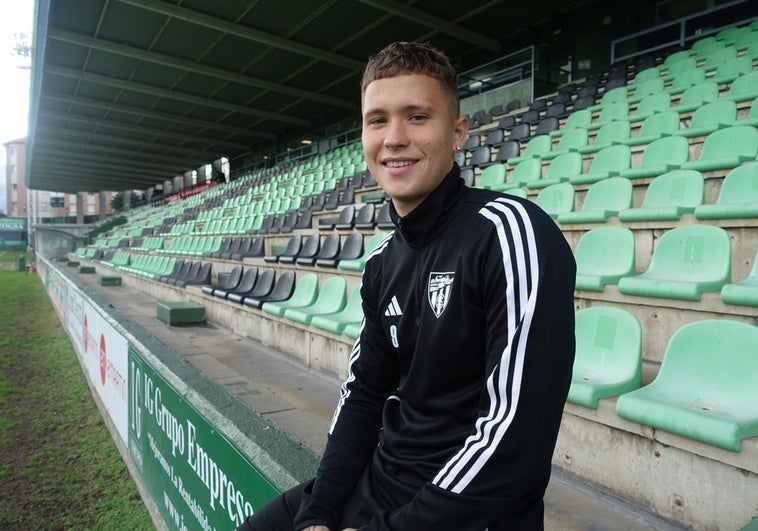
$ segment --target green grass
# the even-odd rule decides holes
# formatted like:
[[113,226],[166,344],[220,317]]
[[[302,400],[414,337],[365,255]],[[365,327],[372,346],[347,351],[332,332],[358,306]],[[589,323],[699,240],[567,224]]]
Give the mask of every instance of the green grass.
[[0,273],[0,410],[0,529],[54,529],[67,530],[96,529],[123,529],[138,530],[154,528],[146,509],[94,401],[68,336],[63,330],[38,276],[7,270]]

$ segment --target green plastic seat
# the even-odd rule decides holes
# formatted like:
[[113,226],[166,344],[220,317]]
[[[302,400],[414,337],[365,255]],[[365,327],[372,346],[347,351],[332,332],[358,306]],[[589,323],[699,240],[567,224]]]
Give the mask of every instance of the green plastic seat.
[[640,208],[623,210],[618,213],[619,221],[628,222],[655,221],[672,221],[679,220],[682,214],[694,212],[695,208],[703,203],[704,197],[704,181],[701,173],[694,170],[675,170],[658,176],[649,184]]
[[545,188],[552,185],[567,181],[571,176],[581,172],[583,163],[582,156],[579,152],[568,152],[557,157],[550,162],[545,178],[534,180],[530,180],[524,183],[529,189],[538,189]]
[[588,144],[588,131],[583,128],[574,128],[567,131],[561,137],[555,149],[541,155],[541,160],[550,160],[562,154],[574,151],[578,151],[579,148]]
[[695,110],[705,103],[718,100],[719,96],[719,89],[718,84],[711,80],[698,83],[686,88],[682,93],[677,105],[671,108],[680,113],[690,112]]
[[652,383],[623,395],[617,401],[616,410],[619,417],[735,452],[741,451],[741,440],[758,434],[758,327],[743,323],[719,318],[719,320],[703,320],[686,324],[676,331],[669,341],[659,372]]
[[680,117],[679,113],[673,110],[669,110],[649,115],[642,122],[637,135],[631,137],[624,142],[631,146],[644,144],[648,144],[661,137],[669,135],[679,130],[680,126]]
[[642,274],[620,279],[618,288],[622,294],[699,301],[703,292],[718,291],[731,280],[731,243],[728,233],[720,227],[696,224],[680,226],[665,232],[659,239],[654,249],[648,269]]
[[746,161],[755,160],[758,150],[758,130],[754,127],[737,125],[720,129],[709,135],[704,142],[698,159],[682,164],[682,169],[694,169],[700,171],[706,171],[727,168],[733,168]]
[[756,253],[750,274],[743,280],[735,283],[731,283],[724,286],[721,291],[721,298],[724,303],[738,305],[758,307],[758,253]]
[[550,132],[550,136],[560,136],[565,134],[566,132],[576,128],[581,128],[586,129],[592,121],[592,111],[588,108],[577,110],[568,115],[563,126],[557,130]]
[[629,228],[618,226],[604,226],[587,231],[579,240],[574,254],[577,266],[576,281],[576,289],[581,290],[602,292],[607,284],[616,284],[622,278],[635,274],[636,261],[635,256],[635,240],[633,232]]
[[316,315],[311,319],[310,325],[317,328],[329,331],[336,334],[340,334],[348,324],[360,324],[363,317],[362,302],[360,291],[360,284],[354,287],[346,304],[342,310],[335,313]]
[[351,271],[363,271],[366,262],[371,255],[372,251],[374,251],[390,233],[384,232],[377,232],[370,238],[366,245],[363,255],[359,258],[351,260],[340,260],[338,266],[339,269]]
[[345,278],[341,276],[330,276],[323,284],[320,289],[317,299],[310,305],[298,307],[293,307],[285,309],[283,316],[290,320],[304,324],[309,324],[315,315],[331,314],[339,312],[345,307],[347,294],[347,286]]
[[603,124],[616,120],[628,120],[629,116],[629,103],[625,101],[617,101],[603,106],[595,121],[585,126],[586,128],[591,130],[600,128]]
[[600,181],[594,184],[588,189],[581,209],[577,211],[561,213],[557,219],[560,224],[588,223],[604,223],[612,216],[617,215],[619,211],[630,208],[632,204],[632,185],[630,180],[619,177],[612,177]]
[[611,104],[622,102],[626,102],[627,100],[629,88],[628,86],[619,86],[621,87],[616,87],[604,92],[599,103],[588,107],[591,111],[598,111]]
[[504,191],[505,194],[511,195],[525,199],[528,197],[527,191],[523,188],[511,188],[509,189]]
[[593,143],[579,148],[577,151],[584,154],[598,151],[613,144],[622,143],[630,138],[631,128],[629,121],[625,120],[616,120],[607,123],[598,129]]
[[729,46],[725,46],[700,57],[704,59],[703,68],[708,72],[716,70],[721,65],[728,62],[737,57],[737,52],[736,48]]
[[601,150],[594,156],[588,172],[575,175],[569,178],[569,182],[574,185],[579,184],[591,184],[610,177],[617,176],[624,170],[629,168],[631,163],[631,151],[628,145],[612,145]]
[[480,175],[476,186],[477,188],[490,189],[497,185],[501,185],[505,183],[506,173],[506,166],[503,164],[495,164],[485,168]]
[[543,155],[551,151],[553,141],[549,134],[542,134],[534,137],[529,140],[524,150],[523,155],[509,158],[507,162],[509,166],[514,166],[523,160],[530,158],[539,158]]
[[695,58],[691,57],[687,51],[682,51],[671,55],[667,59],[674,57],[674,58],[679,57],[680,59],[667,65],[664,60],[664,64],[666,67],[665,73],[663,73],[661,77],[666,81],[670,81],[685,72],[697,68],[697,62]]
[[556,219],[560,213],[573,211],[574,207],[574,188],[568,183],[558,183],[547,187],[540,192],[534,202],[543,209],[551,218]]
[[678,94],[683,92],[689,87],[703,83],[706,79],[706,72],[704,68],[699,68],[691,68],[680,73],[674,77],[671,85],[668,90],[672,94]]
[[737,102],[751,100],[758,97],[758,69],[738,77],[731,83],[728,94],[725,97],[733,100]]
[[691,57],[689,50],[679,50],[681,51],[674,52],[666,56],[663,63],[663,68],[670,68],[674,64],[684,60],[689,60]]
[[498,191],[504,191],[510,189],[524,186],[530,183],[538,181],[541,177],[542,169],[542,161],[539,159],[527,159],[516,165],[511,173],[507,182],[502,186],[497,188]]
[[571,382],[567,401],[597,410],[599,400],[620,395],[640,388],[642,380],[642,336],[641,325],[634,315],[625,310],[613,307],[595,306],[575,312],[575,325],[576,349]]
[[361,328],[361,323],[350,323],[345,326],[342,333],[346,336],[352,339],[356,339],[359,337]]
[[660,73],[659,68],[654,66],[654,67],[647,68],[635,74],[633,82],[633,86],[638,86],[641,84],[651,80],[660,79]]
[[725,43],[719,40],[714,36],[707,36],[696,41],[691,45],[690,50],[691,55],[702,57],[725,47]]
[[281,317],[287,309],[292,308],[309,306],[315,302],[319,294],[318,275],[314,273],[308,273],[299,279],[290,298],[286,300],[277,302],[264,302],[261,308],[264,312]]
[[644,119],[653,114],[667,111],[671,106],[671,95],[667,92],[664,91],[648,95],[641,99],[638,104],[634,113],[630,115],[630,119],[634,121],[639,121]]
[[706,103],[696,109],[693,114],[687,128],[679,130],[672,134],[688,137],[705,136],[721,128],[734,125],[737,117],[737,106],[735,102],[731,100],[722,100],[718,100]]
[[657,94],[664,91],[664,80],[660,76],[635,84],[632,88],[633,90],[633,94],[629,95],[627,99],[628,103],[634,103],[638,102],[647,96]]
[[696,207],[694,212],[696,219],[727,219],[750,218],[758,217],[758,163],[748,163],[733,169],[724,177],[716,203],[703,205]]
[[758,127],[758,96],[752,103],[748,115],[741,120],[735,123],[735,125],[746,125],[756,127]]
[[738,57],[735,57],[718,65],[713,79],[715,82],[721,84],[730,83],[742,75],[752,72],[753,68],[753,58],[746,56],[742,56]]
[[689,143],[687,139],[681,136],[668,136],[656,140],[650,143],[643,152],[639,165],[635,168],[629,168],[621,171],[620,176],[631,179],[658,176],[677,168],[687,161],[689,156]]

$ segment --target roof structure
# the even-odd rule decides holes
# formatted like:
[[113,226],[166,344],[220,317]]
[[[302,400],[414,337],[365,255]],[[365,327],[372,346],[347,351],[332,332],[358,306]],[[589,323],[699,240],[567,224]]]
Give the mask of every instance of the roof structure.
[[287,148],[288,143],[352,118],[359,125],[359,78],[367,57],[394,40],[429,41],[447,52],[462,71],[505,54],[503,43],[552,15],[588,1],[541,0],[537,3],[492,0],[473,3],[451,0],[213,0],[37,0],[32,67],[32,92],[27,157],[27,184],[30,188],[61,192],[144,189],[221,158],[276,152]]

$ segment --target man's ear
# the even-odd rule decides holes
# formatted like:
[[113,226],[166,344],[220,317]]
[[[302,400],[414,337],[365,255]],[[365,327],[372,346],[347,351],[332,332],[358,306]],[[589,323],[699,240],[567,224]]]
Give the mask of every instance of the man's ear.
[[460,115],[454,124],[454,147],[462,147],[465,143],[467,139],[469,130],[469,126],[468,117],[465,115]]

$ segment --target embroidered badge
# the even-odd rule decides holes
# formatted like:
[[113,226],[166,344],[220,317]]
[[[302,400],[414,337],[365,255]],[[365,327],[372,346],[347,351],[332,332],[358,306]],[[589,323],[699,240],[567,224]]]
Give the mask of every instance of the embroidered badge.
[[454,280],[454,272],[431,272],[429,276],[428,289],[428,300],[433,311],[438,319],[447,306],[450,296],[452,284]]

